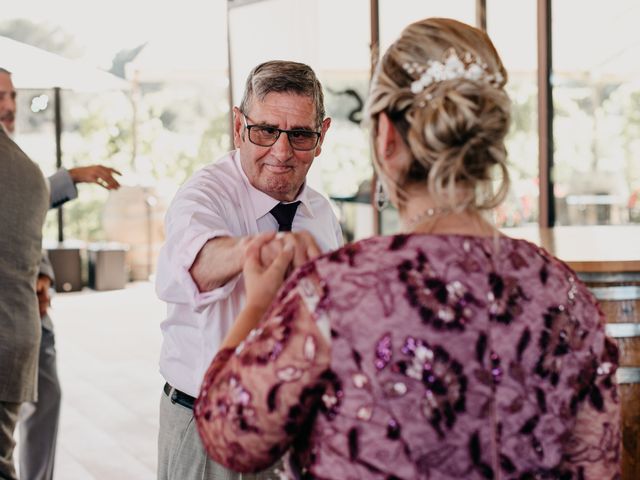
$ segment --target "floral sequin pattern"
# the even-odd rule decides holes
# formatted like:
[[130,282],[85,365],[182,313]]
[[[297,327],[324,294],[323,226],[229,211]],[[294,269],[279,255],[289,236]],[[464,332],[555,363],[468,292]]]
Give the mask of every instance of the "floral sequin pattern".
[[576,318],[572,317],[566,307],[561,305],[550,307],[544,315],[544,328],[541,332],[538,344],[541,351],[541,355],[535,367],[535,373],[543,378],[547,378],[554,387],[558,384],[564,356],[573,351],[581,349],[588,332]]
[[[455,423],[457,415],[465,410],[465,397],[467,385],[467,380],[464,374],[462,365],[440,346],[431,346],[427,341],[409,336],[405,340],[401,348],[402,357],[392,364],[391,368],[393,372],[399,373],[413,380],[420,382],[424,388],[424,394],[420,407],[423,414],[440,436],[444,436],[443,426],[450,430]],[[407,386],[400,382],[392,380],[385,385],[385,390],[388,396],[403,396],[407,391]]]
[[480,304],[473,295],[463,283],[457,280],[446,282],[437,277],[429,265],[427,257],[420,251],[413,261],[407,259],[398,266],[399,278],[406,286],[406,297],[412,307],[418,310],[423,323],[441,330],[463,330],[465,326],[473,317],[473,306]]
[[252,406],[252,399],[251,395],[242,384],[239,378],[235,375],[229,375],[226,379],[217,385],[217,394],[215,400],[208,405],[203,414],[204,418],[209,422],[217,418],[224,418],[235,426],[236,430],[246,433],[250,432],[259,433],[259,429],[255,425],[255,410]]
[[515,279],[507,277],[503,277],[492,272],[488,278],[490,289],[486,296],[489,303],[489,312],[492,320],[508,325],[516,318],[522,314],[523,308],[522,303],[529,300],[519,284]]
[[[245,341],[236,347],[235,354],[239,356],[242,364],[247,365],[257,364],[264,365],[277,359],[283,350],[289,339],[292,332],[291,323],[294,318],[294,314],[298,306],[296,302],[291,302],[282,311],[275,321],[264,327],[260,327],[252,330]],[[252,345],[256,345],[250,349],[246,349],[246,345]]]

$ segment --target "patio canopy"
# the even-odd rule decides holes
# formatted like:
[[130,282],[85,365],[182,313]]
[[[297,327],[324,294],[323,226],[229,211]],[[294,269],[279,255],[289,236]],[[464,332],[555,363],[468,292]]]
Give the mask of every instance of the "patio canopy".
[[22,43],[9,38],[0,36],[0,67],[12,72],[13,82],[17,89],[39,89],[58,88],[66,90],[89,92],[111,90],[126,90],[130,87],[128,82],[111,74],[79,61],[68,59],[33,46]]

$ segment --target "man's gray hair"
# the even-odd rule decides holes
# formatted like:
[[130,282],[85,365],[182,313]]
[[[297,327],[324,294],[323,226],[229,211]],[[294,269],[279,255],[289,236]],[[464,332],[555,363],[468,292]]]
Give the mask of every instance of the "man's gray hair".
[[12,72],[2,67],[0,67],[0,73],[5,74],[12,75]]
[[254,68],[250,73],[247,79],[244,94],[240,106],[240,111],[247,114],[254,97],[261,101],[270,93],[293,93],[311,98],[314,102],[316,114],[316,127],[320,127],[325,116],[324,98],[321,84],[314,72],[308,65],[296,62],[275,60],[262,63]]

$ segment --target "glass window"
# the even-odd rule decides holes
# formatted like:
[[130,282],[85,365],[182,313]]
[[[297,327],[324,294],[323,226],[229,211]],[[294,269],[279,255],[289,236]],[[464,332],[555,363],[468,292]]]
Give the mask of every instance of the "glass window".
[[508,74],[507,90],[512,102],[511,128],[506,141],[510,166],[511,189],[506,200],[496,211],[496,222],[499,227],[517,226],[538,222],[538,132],[537,57],[536,4],[534,0],[515,2],[507,0],[487,0],[487,31],[503,61]]
[[553,51],[554,155],[554,172],[557,225],[605,224],[623,224],[640,221],[640,205],[638,199],[640,188],[640,115],[640,67],[637,59],[640,52],[640,32],[637,28],[637,19],[640,15],[640,4],[634,0],[613,0],[605,4],[575,0],[553,1],[552,19]]

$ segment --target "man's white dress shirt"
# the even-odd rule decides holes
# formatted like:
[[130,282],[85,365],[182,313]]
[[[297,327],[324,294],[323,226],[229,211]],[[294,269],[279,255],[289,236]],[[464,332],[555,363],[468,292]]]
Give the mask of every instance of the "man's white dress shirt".
[[[245,302],[244,284],[240,274],[218,289],[200,293],[189,271],[198,253],[208,240],[220,236],[240,237],[278,229],[277,223],[269,211],[279,202],[253,187],[241,168],[238,151],[234,151],[194,174],[178,191],[167,212],[165,219],[165,242],[159,254],[156,282],[156,292],[159,298],[167,303],[167,317],[161,324],[163,339],[160,357],[160,372],[167,382],[177,389],[195,397],[199,390],[205,372],[223,340]],[[343,242],[340,226],[328,200],[305,184],[297,199],[301,201],[293,221],[292,231],[309,230],[324,253],[338,248]]]

